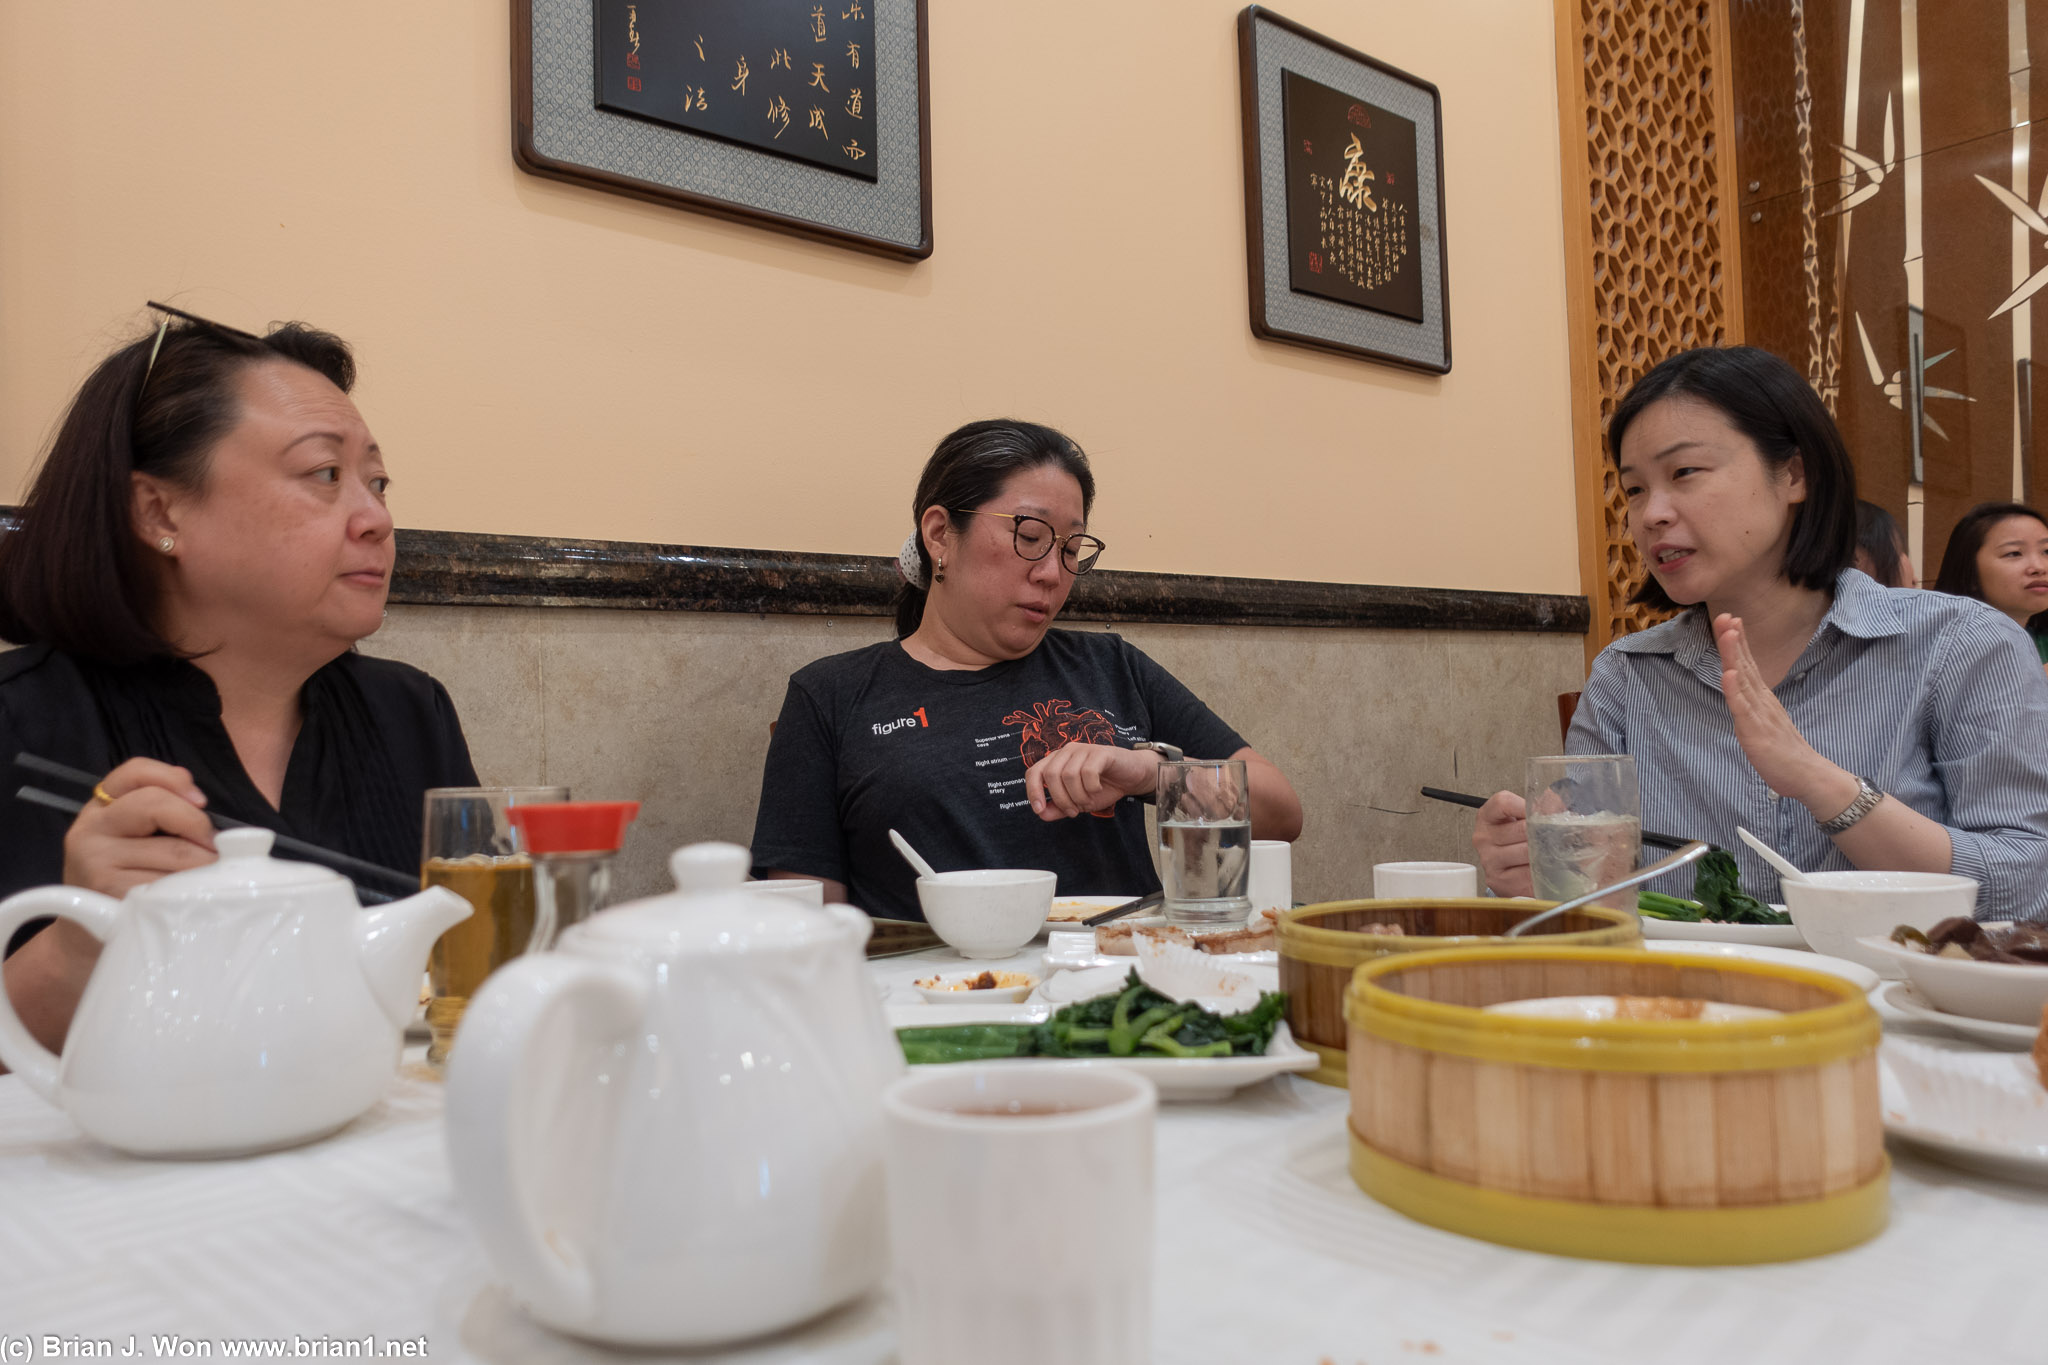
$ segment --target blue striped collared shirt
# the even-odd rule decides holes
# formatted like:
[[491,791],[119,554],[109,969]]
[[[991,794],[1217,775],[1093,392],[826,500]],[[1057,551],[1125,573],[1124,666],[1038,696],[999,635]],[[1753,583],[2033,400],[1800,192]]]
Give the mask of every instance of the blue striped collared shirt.
[[[1977,916],[1992,920],[2048,916],[2048,677],[2025,631],[1980,601],[1928,591],[1883,588],[1858,571],[1846,570],[1837,579],[1834,600],[1813,638],[1775,691],[1802,736],[1823,756],[1947,828],[1953,843],[1951,870],[1981,882]],[[1744,889],[1764,900],[1781,900],[1778,876],[1736,837],[1737,824],[1754,831],[1806,871],[1851,867],[1805,806],[1771,793],[1737,744],[1721,685],[1722,663],[1703,609],[1696,608],[1667,623],[1615,641],[1596,658],[1565,746],[1570,753],[1628,753],[1637,759],[1643,828],[1715,842],[1736,854]],[[1688,868],[1652,884],[1671,894],[1687,895],[1693,873]]]

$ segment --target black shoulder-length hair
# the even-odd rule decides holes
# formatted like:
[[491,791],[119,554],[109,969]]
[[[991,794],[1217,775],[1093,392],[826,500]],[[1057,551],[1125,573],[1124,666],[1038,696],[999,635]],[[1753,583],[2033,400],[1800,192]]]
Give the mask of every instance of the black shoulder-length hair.
[[1895,520],[1887,510],[1867,500],[1859,499],[1857,503],[1857,556],[1871,563],[1869,575],[1882,586],[1893,588],[1908,586],[1902,579],[1901,564],[1907,552],[1906,545]]
[[356,368],[349,348],[339,337],[298,323],[285,323],[262,337],[206,324],[177,320],[159,337],[155,329],[115,351],[90,373],[73,399],[32,483],[15,531],[0,538],[0,638],[18,644],[45,643],[80,657],[118,666],[177,654],[156,628],[160,578],[132,524],[132,474],[145,473],[184,489],[202,489],[212,449],[239,419],[237,374],[251,364],[272,360],[291,361],[317,371],[345,392],[353,386]]
[[[1771,473],[1781,472],[1794,457],[1801,458],[1807,492],[1804,502],[1794,505],[1791,535],[1783,567],[1784,576],[1795,585],[1831,593],[1838,574],[1854,564],[1857,496],[1853,466],[1833,419],[1809,383],[1781,357],[1751,346],[1697,348],[1667,358],[1639,379],[1617,405],[1606,432],[1610,457],[1618,467],[1625,432],[1647,407],[1663,399],[1684,398],[1712,406],[1753,443]],[[1668,611],[1678,608],[1651,573],[1630,600]]]
[[903,582],[896,600],[896,631],[899,639],[914,633],[921,622],[929,590],[933,550],[923,537],[921,522],[925,510],[935,505],[948,509],[948,521],[957,529],[964,528],[964,520],[955,509],[974,509],[998,495],[1012,475],[1052,464],[1075,478],[1081,489],[1084,520],[1091,510],[1096,487],[1087,457],[1074,441],[1049,426],[1007,418],[982,420],[962,426],[941,440],[923,468],[912,502],[912,524],[920,552],[919,583]]
[[[1976,505],[1957,522],[1946,545],[1935,587],[1940,592],[1986,601],[1978,565],[1978,556],[1993,527],[2009,517],[2028,517],[2048,527],[2048,515],[2019,502],[1994,502]],[[2029,618],[2026,628],[2032,634],[2048,633],[2048,610]]]

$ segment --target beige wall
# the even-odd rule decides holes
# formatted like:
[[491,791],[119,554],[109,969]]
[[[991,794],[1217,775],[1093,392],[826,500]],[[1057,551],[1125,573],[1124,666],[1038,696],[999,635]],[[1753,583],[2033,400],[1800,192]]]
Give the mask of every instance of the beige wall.
[[1289,0],[1287,14],[1443,88],[1454,372],[1442,380],[1252,339],[1247,320],[1234,0],[933,0],[930,29],[936,254],[922,265],[897,263],[518,174],[509,156],[508,21],[505,0],[27,2],[0,4],[0,502],[13,497],[82,372],[161,297],[239,325],[300,316],[348,335],[364,360],[360,403],[392,460],[399,523],[439,528],[892,554],[917,466],[937,436],[965,419],[1007,412],[1061,424],[1094,453],[1102,479],[1096,524],[1122,568],[1577,593],[1551,7],[1522,0]]
[[[665,857],[680,844],[711,837],[750,843],[770,723],[780,710],[786,675],[813,659],[889,637],[880,618],[813,618],[568,609],[397,607],[365,650],[422,666],[446,683],[465,725],[481,778],[490,783],[564,782],[579,798],[641,800],[645,805],[621,859],[619,892],[638,896],[666,886]],[[1116,629],[1167,667],[1287,773],[1303,799],[1307,826],[1294,854],[1296,895],[1309,901],[1367,895],[1374,862],[1402,859],[1470,859],[1471,812],[1418,799],[1421,784],[1488,793],[1503,786],[1519,789],[1526,755],[1558,749],[1555,694],[1580,685],[1580,641],[1566,635],[1127,625]]]

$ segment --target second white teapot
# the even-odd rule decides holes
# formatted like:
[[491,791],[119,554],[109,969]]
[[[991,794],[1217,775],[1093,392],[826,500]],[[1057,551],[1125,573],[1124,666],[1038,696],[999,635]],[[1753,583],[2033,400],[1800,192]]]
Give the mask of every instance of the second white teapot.
[[819,909],[739,891],[750,857],[736,844],[695,844],[672,858],[679,893],[605,910],[565,933],[556,952],[523,957],[496,972],[470,1003],[453,1050],[447,1076],[447,1140],[458,1198],[499,1275],[540,1322],[576,1335],[630,1345],[705,1345],[759,1335],[807,1320],[874,1287],[884,1269],[880,1091],[904,1066],[863,963],[869,918],[844,904]]

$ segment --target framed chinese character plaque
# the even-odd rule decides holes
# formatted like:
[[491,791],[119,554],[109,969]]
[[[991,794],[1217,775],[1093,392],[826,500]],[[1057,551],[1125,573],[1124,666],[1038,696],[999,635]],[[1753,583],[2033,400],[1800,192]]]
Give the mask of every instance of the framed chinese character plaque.
[[1440,98],[1436,87],[1254,5],[1239,14],[1251,322],[1255,335],[1438,373],[1451,369]]
[[920,260],[932,252],[926,0],[513,0],[514,156],[527,172],[766,226],[882,254]]

